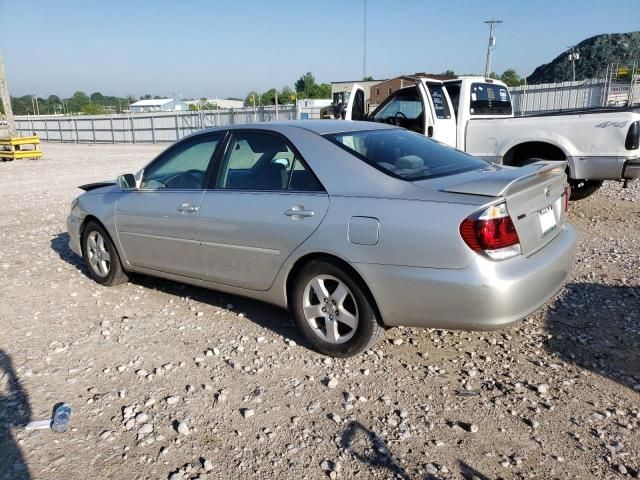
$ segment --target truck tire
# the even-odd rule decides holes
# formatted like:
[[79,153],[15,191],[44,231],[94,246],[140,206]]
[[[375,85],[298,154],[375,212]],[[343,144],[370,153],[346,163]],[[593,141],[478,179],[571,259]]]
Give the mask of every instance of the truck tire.
[[[571,189],[570,198],[571,201],[577,201],[586,198],[594,193],[602,186],[603,182],[602,180],[574,179],[568,178]],[[540,161],[553,161],[553,159],[548,159],[533,157],[521,159],[513,163],[513,166],[521,167]],[[569,177],[569,171],[567,167],[567,176]]]
[[586,198],[594,193],[602,186],[603,180],[572,179],[570,177],[569,182],[571,189],[570,200],[573,201],[581,200]]

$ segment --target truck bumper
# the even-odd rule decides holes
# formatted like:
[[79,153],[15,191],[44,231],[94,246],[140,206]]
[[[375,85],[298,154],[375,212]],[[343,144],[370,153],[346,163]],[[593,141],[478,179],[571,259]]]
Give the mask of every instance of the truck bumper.
[[636,159],[634,160],[630,160],[626,161],[623,167],[622,174],[622,178],[626,180],[636,179],[640,178],[640,159]]
[[636,157],[632,158],[626,157],[570,157],[568,161],[570,168],[571,178],[576,179],[605,180],[616,180],[640,178],[640,158]]

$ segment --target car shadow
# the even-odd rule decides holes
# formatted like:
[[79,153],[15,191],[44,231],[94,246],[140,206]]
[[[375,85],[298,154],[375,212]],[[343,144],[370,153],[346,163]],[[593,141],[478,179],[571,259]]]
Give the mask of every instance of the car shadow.
[[7,353],[0,349],[0,480],[29,480],[31,476],[21,449],[13,435],[11,429],[23,427],[31,421],[31,409],[28,396],[22,387],[13,368],[11,358]]
[[[287,310],[278,307],[264,302],[201,287],[190,285],[161,278],[139,274],[134,274],[129,276],[131,283],[150,289],[155,289],[179,297],[187,296],[198,302],[220,308],[227,308],[227,304],[232,304],[234,312],[243,313],[244,317],[264,328],[270,329],[275,333],[285,338],[290,339],[303,346],[310,348],[296,327]],[[50,245],[60,258],[81,271],[86,275],[87,271],[83,259],[72,251],[68,246],[69,234],[65,232],[57,235],[51,239]]]
[[559,356],[565,361],[609,378],[632,389],[640,383],[640,357],[637,352],[640,346],[640,287],[632,286],[615,286],[598,283],[573,282],[566,285],[564,294],[551,307],[546,319],[546,327],[551,335],[546,344],[549,351]]
[[70,249],[69,244],[70,235],[66,232],[55,235],[50,241],[50,246],[53,251],[55,251],[62,260],[83,271],[86,272],[83,258],[79,256]]

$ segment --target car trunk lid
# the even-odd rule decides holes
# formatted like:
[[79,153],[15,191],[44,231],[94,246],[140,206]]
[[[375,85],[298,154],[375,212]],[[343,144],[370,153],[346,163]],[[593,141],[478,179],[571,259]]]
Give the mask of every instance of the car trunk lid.
[[[558,235],[565,220],[565,176],[566,162],[551,162],[541,161],[522,167],[507,167],[492,165],[481,170],[439,179],[439,189],[444,192],[496,198],[502,198],[506,201],[507,210],[512,219],[519,237],[522,253],[526,255],[531,255],[543,247]],[[415,183],[423,183],[429,180]]]

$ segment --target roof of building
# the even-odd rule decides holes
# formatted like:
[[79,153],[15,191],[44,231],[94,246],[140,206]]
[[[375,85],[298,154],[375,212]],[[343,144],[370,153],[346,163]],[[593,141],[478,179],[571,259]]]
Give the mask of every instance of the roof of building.
[[133,106],[139,107],[152,106],[161,106],[174,101],[174,99],[166,98],[162,99],[155,99],[141,100],[130,105]]
[[382,82],[388,80],[386,79],[374,79],[372,80],[357,80],[337,81],[332,81],[331,84],[346,83],[361,83],[378,82]]

